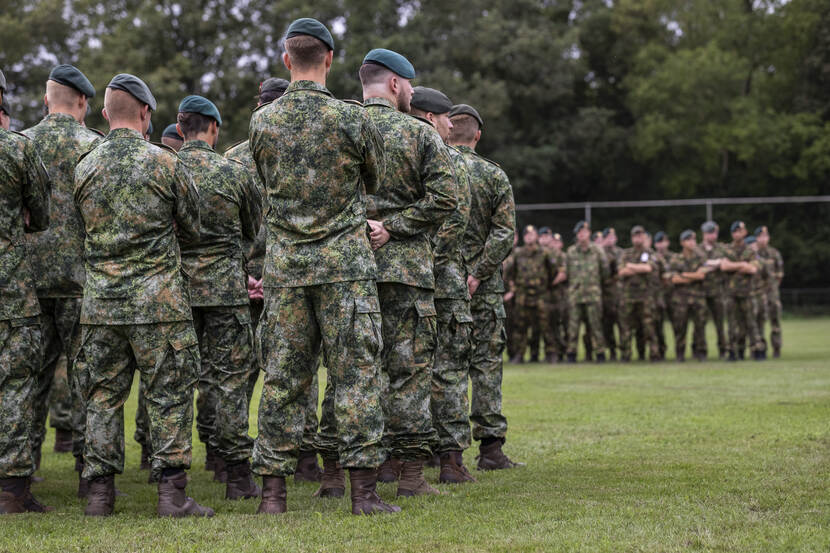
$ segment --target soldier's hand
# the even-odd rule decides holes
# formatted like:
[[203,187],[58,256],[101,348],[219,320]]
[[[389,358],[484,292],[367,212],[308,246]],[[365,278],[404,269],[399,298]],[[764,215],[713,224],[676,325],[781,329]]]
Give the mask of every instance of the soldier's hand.
[[468,290],[471,296],[474,295],[480,284],[480,280],[472,275],[468,275],[467,282]]
[[25,228],[29,228],[31,219],[31,216],[29,211],[27,208],[23,208],[23,219]]
[[262,279],[257,280],[253,277],[249,275],[247,285],[248,291],[248,295],[250,299],[264,299],[263,288],[263,283]]
[[373,250],[377,250],[390,240],[390,235],[383,225],[382,221],[368,220],[367,221],[372,231],[369,233],[370,243]]

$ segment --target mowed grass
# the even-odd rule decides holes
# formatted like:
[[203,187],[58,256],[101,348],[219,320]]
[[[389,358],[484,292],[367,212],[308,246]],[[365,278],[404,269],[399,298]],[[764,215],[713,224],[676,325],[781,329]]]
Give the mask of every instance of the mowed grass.
[[[20,515],[0,518],[0,551],[137,551],[252,552],[347,551],[353,552],[512,551],[830,551],[830,318],[786,320],[783,360],[737,363],[707,362],[507,366],[504,381],[504,409],[510,425],[507,453],[528,465],[516,470],[475,474],[480,482],[462,487],[439,486],[448,496],[398,500],[404,511],[396,516],[354,517],[348,513],[349,501],[312,499],[313,485],[289,483],[289,513],[276,517],[254,516],[257,501],[231,502],[223,499],[224,486],[214,483],[203,469],[204,447],[195,439],[189,494],[218,511],[211,520],[162,520],[155,518],[155,487],[146,483],[147,473],[138,470],[139,449],[132,440],[135,390],[127,406],[127,466],[116,485],[129,496],[117,498],[116,515],[104,520],[83,518],[83,501],[75,498],[76,482],[71,456],[52,453],[50,432],[41,473],[47,480],[34,487],[39,498],[58,509],[49,515]],[[380,485],[381,495],[392,501],[396,487]],[[464,455],[468,466],[474,466],[475,449]],[[428,478],[435,483],[438,470],[430,468]]]

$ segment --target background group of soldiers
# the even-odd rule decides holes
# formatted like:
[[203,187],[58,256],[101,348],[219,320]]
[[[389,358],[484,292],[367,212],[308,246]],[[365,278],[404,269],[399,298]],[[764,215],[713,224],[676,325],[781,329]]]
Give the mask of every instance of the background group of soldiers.
[[619,248],[614,227],[592,234],[588,224],[581,220],[574,229],[575,243],[565,249],[561,235],[546,228],[524,227],[522,246],[515,249],[503,264],[508,290],[504,297],[508,318],[508,353],[512,363],[524,362],[529,347],[531,361],[577,361],[580,324],[584,323],[583,341],[587,360],[606,361],[606,349],[611,360],[630,361],[635,338],[640,359],[663,360],[666,355],[665,322],[669,322],[674,332],[676,361],[685,360],[688,326],[693,326],[692,355],[702,362],[707,356],[705,325],[708,317],[715,323],[719,358],[732,361],[744,359],[747,346],[754,360],[767,358],[766,323],[770,323],[770,341],[773,357],[781,356],[781,306],[779,287],[785,273],[780,252],[769,244],[770,236],[767,226],[758,226],[750,236],[742,220],[731,224],[731,243],[719,243],[719,226],[711,220],[701,224],[702,242],[698,243],[695,231],[688,229],[679,234],[680,251],[670,252],[670,238],[664,231],[657,232],[653,237],[639,224],[631,229],[631,248]]
[[[338,101],[324,86],[335,48],[331,33],[317,20],[302,18],[288,26],[283,59],[292,81],[272,78],[262,83],[248,138],[222,155],[214,151],[222,123],[218,107],[202,96],[188,96],[180,103],[176,123],[165,128],[161,146],[148,142],[156,100],[141,78],[117,74],[106,87],[103,113],[111,129],[106,136],[82,125],[95,89],[77,67],[55,66],[46,84],[46,118],[21,134],[0,130],[0,285],[0,513],[50,510],[35,499],[30,490],[43,441],[49,390],[60,389],[60,365],[67,367],[63,393],[52,394],[68,414],[54,417],[57,451],[73,450],[87,516],[111,515],[116,495],[114,475],[124,471],[123,409],[137,369],[140,376],[136,439],[142,444],[142,463],[158,486],[159,516],[212,516],[215,512],[185,495],[191,452],[194,390],[198,390],[196,428],[208,451],[206,464],[226,486],[226,499],[261,498],[257,513],[286,512],[286,476],[321,482],[317,497],[342,497],[348,469],[354,515],[400,511],[377,496],[376,481],[398,482],[398,497],[440,493],[424,480],[424,464],[436,461],[442,484],[476,482],[462,461],[462,452],[478,440],[480,471],[517,467],[502,451],[508,424],[501,411],[502,355],[505,347],[502,264],[511,249],[516,227],[512,189],[502,169],[475,153],[484,120],[471,105],[454,105],[438,90],[411,86],[415,68],[403,55],[384,49],[370,50],[359,70],[365,101]],[[259,372],[264,374],[256,441],[248,436],[248,410]],[[321,363],[327,370],[327,384],[318,425],[316,374]],[[7,86],[0,72],[0,96]]]

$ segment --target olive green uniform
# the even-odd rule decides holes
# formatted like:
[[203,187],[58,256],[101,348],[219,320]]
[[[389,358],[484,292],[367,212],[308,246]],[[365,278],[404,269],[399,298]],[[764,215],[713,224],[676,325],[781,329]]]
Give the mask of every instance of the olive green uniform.
[[584,322],[586,334],[590,335],[591,351],[595,354],[603,353],[606,346],[602,330],[601,316],[602,308],[602,283],[610,277],[610,269],[607,258],[602,248],[594,244],[589,244],[584,248],[577,244],[573,244],[566,251],[566,267],[568,287],[568,342],[567,351],[568,355],[576,355],[577,351],[580,324]]

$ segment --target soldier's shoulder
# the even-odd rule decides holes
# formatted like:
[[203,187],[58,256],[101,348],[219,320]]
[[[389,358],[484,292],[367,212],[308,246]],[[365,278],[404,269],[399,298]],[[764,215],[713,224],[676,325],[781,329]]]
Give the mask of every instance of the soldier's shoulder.
[[161,149],[164,153],[171,154],[178,159],[178,154],[175,149],[163,143],[159,142],[150,142],[151,145]]
[[101,137],[105,137],[106,135],[105,133],[95,128],[91,127],[82,127],[84,128],[92,134],[99,138]]
[[235,143],[229,147],[225,149],[224,156],[227,158],[232,155],[242,150],[248,146],[248,139],[244,139]]
[[252,110],[252,114],[255,114],[261,112],[265,110],[274,103],[273,99],[272,101],[266,102],[259,105],[255,108]]

